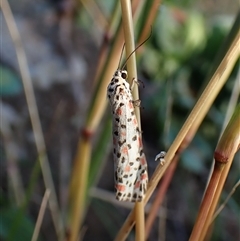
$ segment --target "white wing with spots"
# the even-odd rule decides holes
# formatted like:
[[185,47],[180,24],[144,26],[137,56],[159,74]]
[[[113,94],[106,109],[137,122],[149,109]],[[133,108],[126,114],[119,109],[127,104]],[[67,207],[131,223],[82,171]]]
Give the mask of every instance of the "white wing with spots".
[[146,159],[142,149],[142,143],[141,136],[134,110],[132,97],[129,85],[123,77],[128,76],[126,71],[117,70],[108,87],[108,95],[112,109],[113,127],[114,160],[115,178],[116,198],[121,201],[141,201],[145,194],[148,180]]

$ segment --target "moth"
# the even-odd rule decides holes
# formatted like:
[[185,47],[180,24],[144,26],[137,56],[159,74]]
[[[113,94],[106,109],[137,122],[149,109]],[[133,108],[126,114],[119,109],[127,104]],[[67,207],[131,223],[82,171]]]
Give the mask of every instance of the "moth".
[[148,180],[147,165],[142,143],[141,133],[134,110],[135,101],[133,99],[130,86],[127,80],[127,71],[118,69],[114,74],[112,79],[107,89],[107,94],[110,102],[112,114],[112,122],[113,128],[112,132],[113,136],[113,147],[114,169],[114,174],[116,194],[116,198],[120,201],[129,201],[133,202],[142,201],[146,192]]

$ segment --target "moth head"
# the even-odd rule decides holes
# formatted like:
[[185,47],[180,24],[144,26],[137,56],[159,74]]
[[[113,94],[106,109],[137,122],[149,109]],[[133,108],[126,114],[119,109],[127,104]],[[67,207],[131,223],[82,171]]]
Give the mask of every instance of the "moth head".
[[122,78],[122,79],[126,80],[128,76],[127,73],[127,71],[125,70],[117,70],[114,75],[114,77]]
[[128,75],[127,76],[127,71],[125,70],[121,70],[120,73],[121,73],[121,77],[125,80],[126,80]]

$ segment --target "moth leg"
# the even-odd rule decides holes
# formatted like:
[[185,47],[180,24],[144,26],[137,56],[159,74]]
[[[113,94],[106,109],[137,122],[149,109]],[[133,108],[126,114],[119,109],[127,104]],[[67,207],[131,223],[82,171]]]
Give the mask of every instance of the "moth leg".
[[132,101],[133,105],[136,107],[141,107],[141,100],[140,99]]
[[141,131],[137,126],[136,131],[142,135],[143,131]]
[[160,164],[163,166],[165,162],[164,156],[165,158],[166,152],[165,151],[161,151],[157,156],[156,154],[155,161],[160,161]]
[[139,87],[140,83],[141,83],[144,89],[145,87],[145,86],[143,82],[144,81],[142,81],[138,79],[134,78],[132,79],[131,90],[132,90],[134,86],[134,84],[137,84]]

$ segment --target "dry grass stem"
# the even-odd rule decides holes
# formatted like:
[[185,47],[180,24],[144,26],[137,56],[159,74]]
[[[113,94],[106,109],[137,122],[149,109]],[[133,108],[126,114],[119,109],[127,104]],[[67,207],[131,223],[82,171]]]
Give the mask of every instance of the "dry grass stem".
[[213,201],[217,186],[219,182],[221,175],[222,172],[225,165],[226,164],[223,164],[215,163],[213,174],[211,178],[207,189],[203,200],[201,204],[201,205],[197,219],[195,222],[193,230],[189,240],[190,241],[200,240],[200,237],[205,223],[207,222],[208,218],[208,214]]
[[[112,77],[113,74],[118,65],[118,61],[112,57],[115,55],[120,56],[121,48],[121,39],[123,41],[123,36],[116,42],[112,52],[109,58],[114,60],[109,62],[109,68],[106,69],[103,75],[103,80],[99,88],[92,108],[89,115],[84,131],[85,133],[79,141],[78,147],[75,159],[74,164],[71,183],[70,190],[70,200],[69,207],[71,207],[70,216],[71,214],[69,227],[71,228],[70,233],[70,237],[73,237],[73,239],[69,239],[75,241],[74,237],[77,237],[79,228],[82,223],[83,213],[85,209],[85,194],[89,170],[89,162],[90,164],[92,146],[91,137],[95,131],[100,121],[105,110],[107,105],[106,98],[106,92],[107,84]],[[82,190],[78,187],[83,187],[83,190]],[[82,211],[78,211],[81,207]],[[81,204],[79,207],[79,203]]]
[[[214,155],[215,159],[215,162],[224,163],[225,167],[222,173],[218,184],[216,188],[216,190],[213,201],[210,205],[210,208],[208,212],[206,221],[203,224],[203,226],[200,234],[199,241],[204,240],[205,237],[210,224],[212,221],[212,217],[214,212],[215,212],[224,184],[229,173],[230,168],[232,164],[234,156],[238,149],[240,141],[240,131],[239,127],[240,115],[240,105],[238,105],[224,132],[219,141]],[[224,158],[222,160],[222,156],[223,154]],[[218,154],[220,153],[221,155]],[[195,225],[194,228],[195,230]]]
[[174,174],[178,163],[179,157],[179,152],[178,155],[175,155],[174,159],[167,170],[162,180],[161,186],[158,189],[153,202],[149,211],[146,222],[146,233],[145,240],[147,240],[152,229],[153,224],[158,214],[158,211],[164,199],[166,193],[171,182],[172,178]]
[[15,47],[21,75],[27,102],[30,117],[37,149],[40,163],[42,171],[44,181],[46,188],[50,190],[51,192],[49,199],[49,203],[54,225],[56,230],[57,235],[59,240],[63,240],[64,236],[64,228],[62,220],[55,190],[51,174],[51,172],[48,160],[46,153],[46,149],[43,135],[37,106],[31,79],[28,67],[26,55],[23,48],[20,35],[18,30],[10,7],[7,0],[1,0],[1,7],[11,36]]
[[17,163],[17,157],[14,151],[16,147],[16,143],[14,142],[14,138],[10,132],[1,129],[3,136],[3,142],[5,146],[7,161],[7,169],[9,181],[8,179],[9,186],[11,191],[12,189],[14,199],[18,207],[20,207],[23,203],[26,197],[24,191],[22,180],[19,169]]
[[[232,42],[225,56],[210,80],[207,86],[203,92],[195,106],[190,114],[182,128],[166,154],[165,159],[165,166],[158,165],[149,183],[149,187],[147,193],[145,197],[144,202],[146,204],[156,187],[164,172],[165,172],[174,156],[180,145],[188,133],[190,129],[194,123],[201,115],[202,111],[206,112],[209,109],[217,95],[226,81],[232,70],[234,65],[239,57],[239,52],[238,48],[239,44],[239,32],[238,32]],[[116,240],[125,240],[135,223],[134,222],[133,212],[131,212],[119,232],[117,236]]]
[[163,2],[160,0],[153,0],[152,3],[152,7],[150,9],[150,13],[148,14],[148,18],[146,18],[146,21],[142,32],[141,33],[139,40],[139,43],[143,42],[145,40],[149,33],[150,28],[151,30],[152,24],[153,24],[159,10],[161,6],[161,2]]
[[95,25],[96,29],[100,29],[101,34],[108,25],[108,22],[101,10],[98,6],[96,2],[92,0],[87,0],[89,1],[83,0],[81,0],[81,2],[84,7],[88,13],[91,17]]
[[213,215],[215,210],[222,191],[224,185],[228,174],[231,166],[234,155],[230,155],[228,163],[225,166],[220,178],[218,185],[216,189],[214,197],[210,207],[209,210],[207,218],[207,223],[206,221],[201,231],[200,238],[199,236],[199,241],[203,241],[205,238],[207,232]]
[[[125,41],[126,55],[127,57],[131,55],[127,62],[128,78],[129,83],[130,81],[130,86],[132,86],[132,81],[137,78],[137,73],[136,60],[135,53],[133,53],[135,49],[134,30],[133,25],[133,21],[131,5],[131,1],[129,0],[121,0],[122,14],[122,19]],[[136,224],[136,235],[135,239],[139,241],[143,241],[145,238],[145,229],[144,225],[145,221],[144,212],[144,206],[143,202],[136,202],[135,205],[134,209]],[[133,93],[133,99],[138,101],[139,97],[137,85],[134,85],[134,87],[132,91]],[[141,130],[141,124],[140,113],[139,108],[135,108],[136,117],[139,125],[139,129]]]
[[220,136],[221,136],[231,117],[238,102],[238,101],[240,94],[240,86],[239,82],[240,78],[240,70],[239,68],[237,76],[234,83],[232,90],[232,93],[229,101],[227,110],[226,115],[224,121],[223,128],[222,128]]
[[31,241],[37,241],[39,235],[40,229],[43,219],[44,215],[47,205],[47,203],[49,199],[50,194],[50,190],[47,189],[44,194],[40,209],[39,213],[35,227],[33,235]]
[[114,31],[116,28],[116,23],[120,18],[120,10],[119,6],[120,2],[117,2],[115,6],[115,8],[113,12],[112,11],[112,15],[110,18],[109,25],[107,25],[105,31],[100,49],[100,53],[99,54],[97,67],[95,76],[94,81],[94,87],[95,89],[98,83],[101,79],[100,76],[103,71],[104,67],[105,66],[107,61],[106,60],[108,56],[109,45],[110,41],[113,37]]
[[77,241],[79,234],[79,229],[82,223],[83,218],[85,213],[85,201],[86,189],[88,177],[91,152],[91,145],[88,140],[84,139],[79,142],[78,151],[76,157],[73,175],[71,186],[70,199],[69,198],[70,206],[70,217],[68,229],[69,235],[69,241]]
[[86,123],[82,137],[79,141],[73,169],[72,178],[70,186],[70,193],[69,206],[71,210],[70,213],[69,224],[70,240],[76,241],[79,231],[79,227],[81,226],[83,217],[84,217],[86,188],[88,177],[92,146],[91,137],[99,124],[107,105],[106,96],[106,91],[107,85],[118,65],[118,59],[114,56],[120,56],[121,48],[123,41],[123,35],[122,31],[119,31],[117,40],[114,44],[113,48],[109,56],[109,61],[108,68],[103,70],[102,79],[96,93],[92,106],[90,110],[88,119]]
[[236,190],[239,185],[240,187],[240,179],[234,186],[229,194],[222,204],[221,204],[217,210],[214,214],[212,218],[211,223],[213,222],[223,209],[226,205],[229,200]]
[[[86,123],[83,132],[82,138],[84,141],[80,140],[77,151],[73,169],[70,191],[70,200],[69,205],[71,209],[69,221],[70,237],[77,237],[79,228],[82,223],[83,215],[83,211],[79,211],[79,207],[85,210],[85,202],[86,180],[82,180],[84,175],[86,179],[89,172],[89,163],[91,158],[91,154],[90,149],[92,149],[91,137],[94,133],[100,122],[107,105],[106,90],[109,83],[112,77],[118,66],[121,52],[124,41],[123,33],[122,28],[118,28],[118,30],[115,36],[113,45],[107,58],[104,56],[100,63],[104,68],[99,67],[95,78],[99,77],[99,81],[96,81],[98,85],[96,89],[93,101],[91,105]],[[83,187],[84,191],[80,191],[78,187]],[[82,203],[81,207],[77,206],[77,204]],[[82,168],[82,165],[86,167],[87,168]],[[74,201],[75,198],[79,201]],[[105,62],[103,65],[104,60],[105,58]],[[79,213],[81,214],[79,217]],[[75,241],[74,239],[70,239]]]

